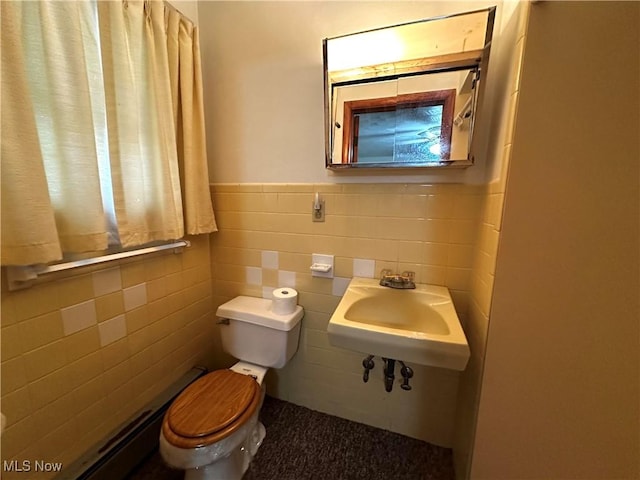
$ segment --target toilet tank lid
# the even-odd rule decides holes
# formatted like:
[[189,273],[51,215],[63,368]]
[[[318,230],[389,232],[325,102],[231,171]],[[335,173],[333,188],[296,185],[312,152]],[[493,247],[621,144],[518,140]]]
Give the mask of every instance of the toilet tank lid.
[[216,313],[218,317],[242,321],[284,331],[288,331],[292,329],[299,323],[303,316],[304,312],[303,308],[298,304],[293,313],[281,315],[271,311],[272,300],[246,296],[239,296],[219,306]]

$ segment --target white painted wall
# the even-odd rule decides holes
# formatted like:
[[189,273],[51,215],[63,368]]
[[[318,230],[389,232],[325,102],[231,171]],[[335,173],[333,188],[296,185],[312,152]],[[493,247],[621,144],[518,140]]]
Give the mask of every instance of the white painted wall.
[[[423,174],[391,173],[369,174],[336,173],[325,170],[322,44],[324,38],[425,18],[484,8],[497,2],[201,2],[198,6],[202,53],[210,178],[211,182],[239,183],[450,182],[483,183],[485,178],[484,155],[478,156],[476,165],[466,170],[440,171]],[[497,12],[496,31],[500,23],[500,11]],[[480,134],[486,136],[487,132],[479,127]]]
[[169,3],[172,5],[197,25],[199,20],[198,15],[198,0],[171,0]]

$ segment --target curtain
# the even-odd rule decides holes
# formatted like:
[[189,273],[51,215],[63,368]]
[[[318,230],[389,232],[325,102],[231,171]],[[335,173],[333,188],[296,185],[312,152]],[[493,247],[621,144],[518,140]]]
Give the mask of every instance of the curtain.
[[[0,144],[0,157],[2,161],[1,215],[2,225],[1,231],[2,261],[23,264],[43,262],[62,257],[54,214],[49,195],[32,104],[29,99],[26,70],[22,53],[22,4],[11,5],[7,2],[0,2],[1,32],[1,69]],[[22,212],[21,205],[30,205],[28,212]],[[4,67],[11,64],[11,68]]]
[[155,240],[180,238],[184,234],[181,195],[169,77],[167,50],[164,29],[164,12],[162,3],[126,1],[122,4],[118,2],[98,2],[99,28],[103,53],[104,87],[107,106],[108,131],[118,133],[109,137],[110,162],[115,209],[120,241],[123,246],[139,245]]
[[[2,264],[21,265],[59,260],[63,252],[99,251],[111,244],[134,247],[151,241],[181,238],[185,231],[195,234],[217,231],[208,189],[199,51],[196,30],[178,12],[158,1],[126,1],[120,2],[0,2],[2,10]],[[178,26],[177,34],[171,32],[169,18]]]
[[188,234],[198,234],[218,231],[211,203],[202,199],[210,197],[208,179],[201,65],[198,29],[192,23],[173,8],[166,8],[167,40],[173,110],[178,146],[178,155],[180,170],[185,173],[181,177],[185,219],[185,227]]
[[[107,247],[107,237],[99,185],[90,96],[86,71],[87,58],[83,43],[82,28],[87,11],[83,2],[63,2],[56,4],[33,2],[2,2],[2,80],[2,262],[19,264],[43,262],[60,259],[63,250],[99,250]],[[74,102],[68,102],[69,92],[73,92]],[[65,29],[57,28],[60,24],[67,25]]]

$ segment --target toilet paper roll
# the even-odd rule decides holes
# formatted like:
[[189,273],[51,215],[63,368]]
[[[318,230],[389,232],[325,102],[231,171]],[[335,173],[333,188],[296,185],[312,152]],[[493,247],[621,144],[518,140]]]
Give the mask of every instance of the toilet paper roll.
[[273,291],[272,307],[272,311],[277,314],[284,315],[293,313],[295,310],[297,305],[298,293],[295,289],[289,288],[278,288]]

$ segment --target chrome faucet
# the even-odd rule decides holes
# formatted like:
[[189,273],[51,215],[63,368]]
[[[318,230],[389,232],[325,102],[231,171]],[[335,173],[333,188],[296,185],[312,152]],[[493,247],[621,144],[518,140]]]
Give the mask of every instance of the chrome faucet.
[[383,286],[398,289],[415,289],[416,287],[414,280],[415,278],[415,272],[406,271],[401,274],[394,273],[389,269],[382,269],[381,274],[380,285]]

